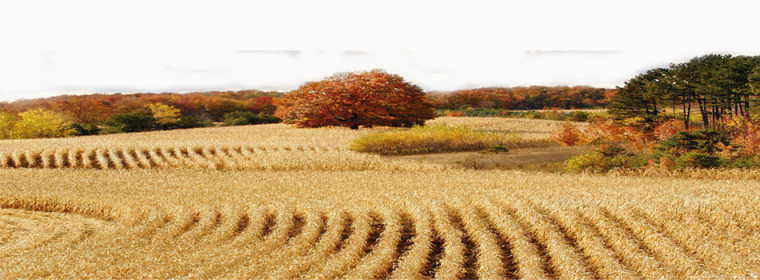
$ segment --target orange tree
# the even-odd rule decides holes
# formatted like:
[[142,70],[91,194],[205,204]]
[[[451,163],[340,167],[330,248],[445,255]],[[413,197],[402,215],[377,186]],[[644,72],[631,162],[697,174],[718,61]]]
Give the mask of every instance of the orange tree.
[[286,95],[278,101],[276,115],[286,123],[292,123],[300,127],[340,126],[356,129],[360,126],[392,126],[409,127],[423,124],[425,120],[431,119],[436,116],[432,105],[420,88],[407,82],[398,75],[387,73],[381,70],[374,70],[366,72],[357,72],[339,73],[320,81],[307,83]]

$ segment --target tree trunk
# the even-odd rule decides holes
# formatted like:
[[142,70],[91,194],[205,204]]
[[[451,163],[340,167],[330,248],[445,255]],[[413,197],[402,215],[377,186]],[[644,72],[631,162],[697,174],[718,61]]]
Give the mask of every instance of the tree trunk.
[[703,98],[697,98],[698,104],[699,104],[699,108],[701,115],[704,127],[705,128],[709,128],[709,116],[707,115],[706,100]]

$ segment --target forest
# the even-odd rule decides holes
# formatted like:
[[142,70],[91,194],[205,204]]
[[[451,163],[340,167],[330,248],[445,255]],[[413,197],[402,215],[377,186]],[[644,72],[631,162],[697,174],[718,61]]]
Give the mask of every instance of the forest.
[[738,56],[715,54],[711,54],[693,58],[688,62],[672,64],[668,67],[651,69],[627,81],[623,87],[618,89],[617,98],[609,105],[610,113],[620,118],[640,117],[650,122],[662,117],[670,117],[682,120],[687,130],[695,120],[704,128],[717,128],[721,126],[721,120],[726,117],[749,115],[751,113],[758,113],[756,103],[760,94],[760,56]]
[[[239,91],[221,91],[181,93],[157,93],[64,95],[46,98],[0,102],[0,139],[57,137],[173,129],[211,126],[216,124],[239,125],[279,122],[278,118],[273,116],[279,102],[287,93],[273,91],[243,90]],[[614,95],[615,90],[583,86],[567,87],[532,86],[509,88],[483,88],[443,92],[426,92],[425,95],[435,109],[464,109],[468,108],[518,110],[553,108],[567,109],[604,107]]]

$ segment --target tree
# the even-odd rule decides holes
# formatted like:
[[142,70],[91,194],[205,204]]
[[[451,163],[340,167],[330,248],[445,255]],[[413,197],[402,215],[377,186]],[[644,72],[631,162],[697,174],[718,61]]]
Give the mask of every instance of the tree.
[[4,112],[0,112],[0,139],[10,139],[14,138],[14,128],[17,121],[17,117],[12,114]]
[[751,94],[756,96],[760,96],[760,65],[756,66],[753,71],[749,76],[748,79],[748,83],[751,90]]
[[60,137],[65,136],[65,133],[70,123],[68,118],[56,112],[43,109],[33,109],[18,114],[20,118],[15,124],[16,136],[18,138],[30,138],[53,137]]
[[300,127],[340,126],[356,129],[360,126],[388,126],[407,127],[424,124],[424,120],[433,119],[436,115],[431,103],[418,86],[408,83],[398,75],[387,73],[381,70],[373,70],[366,72],[339,73],[320,81],[307,83],[288,94],[278,101],[276,115],[286,123],[292,123]]
[[157,124],[163,128],[167,128],[176,123],[180,121],[180,110],[172,106],[161,103],[155,103],[151,104],[146,105],[150,110],[154,119],[156,120]]
[[244,111],[238,111],[225,114],[225,118],[224,125],[230,126],[233,125],[247,125],[256,124],[277,123],[281,121],[280,119],[274,116],[268,114],[262,113],[257,114],[252,112]]
[[121,113],[109,116],[105,123],[109,128],[102,131],[102,133],[136,132],[153,130],[156,125],[156,119],[150,114],[139,111],[133,111],[135,112]]
[[662,92],[665,90],[664,81],[668,73],[668,69],[657,68],[638,75],[632,79],[626,82],[624,88],[619,88],[616,97],[610,105],[610,113],[619,118],[641,117],[647,120],[651,120],[655,118],[661,109],[661,99],[668,93]]

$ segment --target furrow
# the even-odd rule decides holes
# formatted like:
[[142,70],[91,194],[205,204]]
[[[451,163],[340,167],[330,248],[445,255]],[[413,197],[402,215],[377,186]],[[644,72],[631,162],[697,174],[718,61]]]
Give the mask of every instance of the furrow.
[[32,168],[41,167],[41,159],[39,153],[30,151],[29,152],[28,150],[24,152],[24,158],[26,162],[26,167],[28,168]]
[[128,152],[134,157],[137,162],[138,166],[141,168],[150,168],[154,167],[154,165],[150,160],[149,155],[151,154],[146,154],[147,149],[139,147],[134,147],[133,149]]
[[667,265],[673,268],[679,278],[698,277],[710,276],[702,268],[698,261],[691,255],[686,252],[671,239],[665,235],[661,231],[638,216],[631,215],[632,209],[620,207],[613,209],[603,209],[606,216],[617,223],[622,225],[628,230],[632,232],[636,238],[640,240],[656,257]]
[[286,207],[277,210],[274,227],[268,234],[262,235],[253,235],[254,239],[244,243],[246,250],[239,256],[215,262],[202,270],[190,276],[192,278],[201,278],[220,277],[227,278],[228,273],[234,273],[247,261],[251,259],[265,258],[279,248],[287,243],[291,236],[294,226],[294,214],[292,210]]
[[104,148],[99,148],[95,150],[95,152],[96,162],[98,166],[98,168],[103,169],[108,169],[112,167],[113,167],[113,163],[109,161],[107,154],[107,153]]
[[221,243],[226,242],[238,235],[248,226],[249,218],[241,209],[228,205],[220,209],[216,227],[212,233],[205,237],[205,239],[212,243]]
[[496,237],[488,228],[488,227],[470,204],[461,200],[455,200],[455,205],[460,207],[452,207],[452,211],[456,213],[455,216],[459,216],[469,240],[476,246],[473,248],[474,254],[477,259],[476,263],[477,267],[476,273],[478,279],[498,279],[505,278],[506,272],[503,261],[502,250]]
[[184,233],[196,224],[199,219],[198,215],[193,211],[189,211],[188,209],[178,208],[174,208],[170,213],[171,216],[170,221],[166,226],[158,231],[153,238],[153,242],[171,243],[176,242],[175,238]]
[[513,212],[523,225],[533,233],[538,241],[544,244],[546,250],[549,256],[549,260],[553,271],[557,273],[556,277],[565,279],[576,278],[588,279],[593,278],[593,274],[588,271],[587,266],[584,261],[571,242],[555,224],[539,213],[532,206],[525,204],[524,199],[520,199],[513,197],[503,197],[503,203],[513,208]]
[[174,167],[178,166],[176,159],[169,159],[170,155],[169,151],[164,147],[159,148],[150,148],[147,150],[149,158],[154,165],[160,167],[165,167],[170,166]]
[[221,215],[214,207],[203,207],[195,213],[193,226],[191,230],[187,230],[179,236],[178,241],[184,243],[197,244],[203,237],[212,233],[217,225]]
[[119,169],[123,169],[125,164],[124,163],[123,159],[119,156],[118,151],[118,149],[114,148],[106,148],[107,158],[109,162],[109,168]]
[[67,158],[69,165],[69,167],[74,168],[78,168],[83,167],[83,153],[84,153],[82,149],[76,148],[77,149],[72,149],[68,150],[67,154]]
[[66,161],[66,156],[67,152],[64,150],[56,150],[56,151],[53,156],[54,156],[54,160],[53,160],[55,169],[56,168],[63,168],[68,167]]
[[132,153],[134,148],[122,148],[124,149],[119,149],[117,155],[118,157],[122,158],[124,163],[128,169],[136,169],[140,168],[139,164],[135,157],[134,157]]
[[310,249],[314,247],[320,237],[326,231],[325,214],[315,209],[307,209],[304,211],[299,211],[301,216],[303,216],[303,224],[300,232],[294,232],[285,247],[266,258],[257,259],[254,263],[247,265],[244,270],[244,278],[249,278],[260,279],[270,270],[274,267],[279,266],[284,266],[289,267],[293,262],[297,258],[305,255]]
[[217,160],[217,165],[221,166],[223,169],[234,170],[238,170],[242,169],[242,168],[237,160],[230,152],[230,148],[225,148],[216,146],[218,147],[213,148],[212,150]]
[[760,232],[749,229],[733,219],[730,214],[726,213],[725,210],[717,208],[705,209],[705,207],[700,207],[697,211],[696,217],[693,219],[698,219],[704,227],[719,229],[723,231],[717,232],[713,230],[707,232],[711,239],[719,242],[721,247],[729,249],[740,255],[739,258],[747,261],[756,273],[760,275],[760,255],[755,253],[760,251]]
[[54,159],[53,158],[53,154],[51,150],[46,150],[39,154],[40,161],[39,159],[40,164],[41,163],[39,167],[47,169],[48,168],[53,168]]
[[9,155],[2,151],[0,151],[0,168],[8,168],[13,167],[12,164],[12,160]]
[[436,232],[440,235],[444,242],[443,247],[444,251],[440,261],[440,265],[434,275],[434,279],[461,279],[465,274],[465,253],[466,249],[463,243],[463,233],[454,226],[449,215],[439,203],[435,203],[431,208]]
[[192,162],[191,164],[198,167],[203,168],[207,168],[212,169],[216,168],[216,164],[212,161],[202,155],[204,149],[200,148],[194,149],[195,148],[188,147],[186,150],[188,156]]
[[339,277],[343,274],[365,254],[364,250],[368,242],[370,236],[372,219],[368,212],[352,212],[351,217],[352,221],[350,234],[347,239],[342,242],[342,247],[338,248],[338,251],[325,260],[318,266],[313,266],[311,270],[304,275],[303,278],[316,279],[334,279]]
[[602,211],[597,208],[592,206],[579,211],[580,215],[585,219],[587,223],[594,227],[601,236],[606,240],[608,245],[617,253],[625,265],[634,271],[639,277],[647,279],[673,279],[677,276],[663,263],[654,257],[649,249],[644,246],[634,235],[633,233],[620,224],[604,215]]
[[347,274],[346,278],[361,279],[382,279],[387,278],[393,266],[394,261],[398,258],[398,246],[401,240],[402,230],[402,226],[401,217],[398,212],[385,208],[380,212],[383,222],[383,229],[379,236],[379,240],[370,253],[360,260],[359,265]]
[[610,247],[595,229],[582,222],[578,215],[578,209],[572,209],[554,204],[549,205],[537,202],[532,202],[538,212],[556,221],[560,229],[567,233],[568,235],[585,255],[586,262],[592,267],[597,274],[596,278],[619,279],[634,279],[638,278],[635,273],[629,270],[625,267],[617,253],[613,250]]
[[166,214],[162,209],[152,209],[148,213],[144,213],[139,220],[142,221],[130,231],[139,238],[148,239],[148,238],[153,239],[152,236],[157,233],[160,229],[164,227],[171,221],[171,217]]
[[86,148],[83,152],[81,158],[82,156],[82,162],[81,166],[84,168],[88,169],[97,168],[97,164],[96,153],[94,149],[92,148]]
[[[539,250],[535,243],[531,240],[530,233],[526,231],[514,217],[508,214],[501,207],[486,199],[480,201],[480,206],[502,238],[507,240],[510,246],[510,252],[515,263],[515,268],[507,271],[517,275],[513,278],[534,279],[543,279],[548,277],[545,271],[549,269],[549,262],[542,257],[543,252]],[[549,275],[553,274],[550,271]]]
[[700,263],[704,263],[706,268],[715,272],[724,272],[729,271],[731,275],[742,277],[752,277],[750,266],[745,261],[736,254],[717,245],[707,237],[710,235],[704,229],[703,225],[693,219],[690,214],[688,209],[680,209],[679,214],[680,221],[672,219],[664,220],[667,212],[662,210],[656,212],[660,215],[653,214],[645,208],[640,208],[635,212],[648,222],[662,228],[664,233],[668,234],[680,247],[684,248],[686,252],[695,257]]
[[327,214],[324,232],[320,234],[319,239],[307,254],[297,256],[291,260],[289,266],[279,266],[273,271],[269,271],[260,278],[271,279],[291,279],[300,278],[300,276],[314,266],[319,265],[331,254],[334,253],[341,243],[349,233],[345,232],[350,229],[351,221],[346,213],[337,211],[332,211]]
[[427,212],[415,207],[409,214],[405,213],[401,215],[401,219],[403,228],[402,233],[402,242],[399,243],[397,250],[399,257],[393,267],[393,270],[389,277],[391,279],[422,279],[427,277],[423,275],[427,266],[431,251],[432,235],[433,235],[431,218]]

